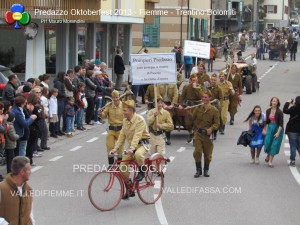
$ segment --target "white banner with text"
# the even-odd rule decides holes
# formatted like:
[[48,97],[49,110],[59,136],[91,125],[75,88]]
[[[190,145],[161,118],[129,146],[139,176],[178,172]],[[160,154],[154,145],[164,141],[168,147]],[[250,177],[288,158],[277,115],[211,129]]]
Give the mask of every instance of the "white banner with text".
[[209,59],[210,57],[210,43],[201,42],[185,40],[184,45],[184,56],[191,56],[201,58]]
[[131,70],[130,74],[133,85],[154,84],[164,84],[177,83],[177,77],[176,62],[175,53],[162,53],[158,54],[130,54],[130,60]]

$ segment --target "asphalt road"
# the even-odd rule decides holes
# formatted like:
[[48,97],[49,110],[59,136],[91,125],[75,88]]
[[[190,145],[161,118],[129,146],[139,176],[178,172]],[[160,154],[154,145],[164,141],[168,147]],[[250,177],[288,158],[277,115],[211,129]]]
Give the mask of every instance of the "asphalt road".
[[[154,205],[146,205],[141,202],[138,197],[132,198],[128,201],[123,200],[114,210],[107,212],[102,212],[95,209],[89,201],[87,192],[88,184],[96,169],[107,163],[105,143],[105,137],[106,125],[97,126],[72,138],[66,138],[53,144],[51,150],[46,152],[43,157],[35,159],[37,166],[33,168],[30,183],[35,190],[34,205],[34,216],[38,225],[72,225],[77,224],[92,225],[105,224],[124,225],[128,224],[159,225],[163,224],[178,225],[186,224],[225,225],[255,225],[259,224],[270,225],[295,225],[300,223],[298,211],[300,207],[300,184],[296,181],[300,176],[298,171],[300,164],[296,160],[296,168],[291,170],[288,165],[288,142],[284,138],[280,154],[274,158],[274,168],[268,168],[264,162],[265,153],[261,154],[260,165],[249,164],[250,154],[248,148],[235,145],[242,130],[248,129],[248,124],[243,122],[256,104],[260,105],[264,111],[269,107],[269,102],[272,96],[278,96],[283,106],[285,101],[298,95],[300,83],[298,62],[281,62],[265,60],[267,61],[258,61],[258,75],[261,83],[259,91],[250,95],[243,95],[243,100],[233,126],[226,125],[225,136],[218,136],[214,149],[213,158],[210,169],[211,177],[194,179],[195,169],[192,144],[186,143],[187,131],[173,131],[172,136],[172,145],[167,147],[167,154],[172,160],[167,169],[165,177],[165,189],[160,201]],[[289,118],[285,117],[285,124]]]

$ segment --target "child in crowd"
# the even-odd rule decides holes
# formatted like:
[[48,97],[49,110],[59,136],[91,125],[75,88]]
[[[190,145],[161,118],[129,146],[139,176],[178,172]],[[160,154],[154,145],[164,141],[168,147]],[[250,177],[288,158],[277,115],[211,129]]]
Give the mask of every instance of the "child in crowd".
[[75,117],[75,109],[74,105],[75,101],[73,97],[69,97],[68,102],[65,107],[66,124],[66,129],[67,137],[72,137],[72,130],[74,129],[73,124]]
[[8,130],[5,135],[5,145],[6,159],[7,169],[7,173],[10,173],[11,171],[11,165],[12,161],[15,156],[14,151],[15,150],[17,145],[17,141],[19,138],[19,136],[16,132],[14,127],[15,115],[12,111],[8,115],[7,122],[8,126]]
[[54,88],[52,90],[51,88],[49,103],[49,113],[48,111],[49,117],[49,126],[50,136],[56,138],[57,138],[57,136],[55,130],[55,125],[58,121],[58,117],[57,115],[58,111],[57,98],[56,98],[58,94],[58,89]]
[[76,94],[76,104],[78,108],[77,123],[77,129],[80,130],[86,130],[83,126],[83,119],[84,109],[88,108],[87,107],[87,101],[85,97],[85,84],[81,82],[80,82],[78,86],[79,86],[79,89]]

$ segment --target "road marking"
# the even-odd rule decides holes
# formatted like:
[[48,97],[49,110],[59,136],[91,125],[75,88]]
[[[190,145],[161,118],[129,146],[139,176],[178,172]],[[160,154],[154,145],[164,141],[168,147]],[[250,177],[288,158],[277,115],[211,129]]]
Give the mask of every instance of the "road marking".
[[50,161],[56,161],[64,156],[58,156],[56,157],[55,157],[49,160]]
[[284,143],[284,148],[290,148],[290,144],[288,143]]
[[[293,174],[294,177],[298,184],[300,185],[300,175],[297,168],[295,167],[289,166],[290,169],[292,174]],[[290,160],[288,160],[288,165],[290,162]]]
[[287,135],[285,135],[285,140],[289,140]]
[[81,148],[83,147],[81,146],[77,146],[69,150],[72,151],[76,151],[80,149]]
[[95,137],[87,141],[89,143],[93,142],[99,139],[97,138],[99,137]]
[[176,151],[178,152],[182,152],[186,150],[186,147],[181,147]]
[[154,187],[155,189],[159,189],[161,185],[161,183],[158,179],[157,181],[156,179]]
[[32,168],[31,169],[32,174],[34,172],[35,172],[40,169],[44,167],[42,166],[36,166]]
[[108,134],[107,130],[106,132],[103,132],[102,135],[107,135]]
[[[166,219],[162,204],[160,197],[155,204],[155,207],[158,218],[161,225],[168,225],[167,219]],[[155,193],[154,198],[158,197],[157,196]]]
[[147,110],[144,111],[138,114],[142,115],[145,115],[147,112]]
[[290,156],[290,151],[284,151],[284,152],[286,156]]
[[169,158],[171,163],[175,158],[174,156],[170,156]]

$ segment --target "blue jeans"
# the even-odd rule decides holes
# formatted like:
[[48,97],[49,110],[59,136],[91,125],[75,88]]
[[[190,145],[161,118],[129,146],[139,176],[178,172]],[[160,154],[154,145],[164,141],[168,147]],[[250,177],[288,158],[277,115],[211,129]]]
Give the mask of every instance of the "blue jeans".
[[191,64],[185,64],[185,78],[189,79],[193,65]]
[[296,154],[296,150],[297,150],[299,155],[300,155],[300,133],[297,133],[289,132],[287,133],[290,145],[290,159],[291,161],[295,161]]
[[66,133],[68,133],[72,132],[73,128],[72,125],[73,127],[73,123],[75,116],[66,116]]
[[97,97],[96,96],[95,103],[95,107],[94,120],[95,122],[99,121],[98,116],[98,109],[101,108],[102,104],[102,96],[101,99]]
[[26,156],[27,141],[28,140],[23,140],[19,141],[19,156]]
[[82,108],[78,111],[77,112],[77,128],[82,128],[83,126],[83,121],[84,109]]
[[134,98],[135,102],[137,102],[137,99],[139,91],[140,85],[134,85],[132,86],[133,90]]

